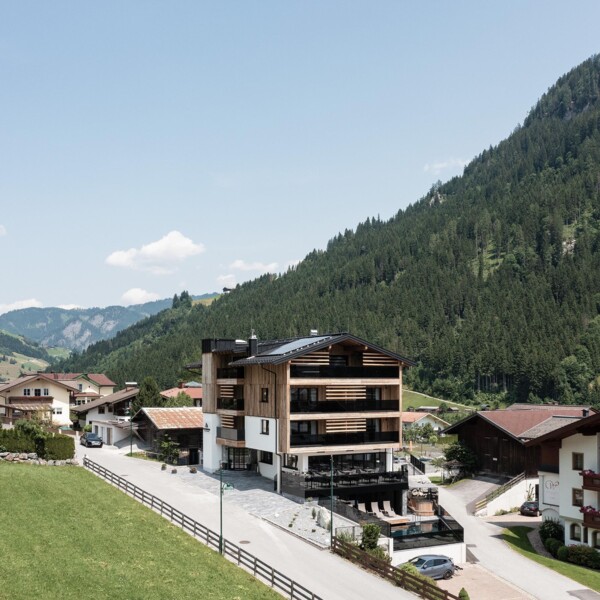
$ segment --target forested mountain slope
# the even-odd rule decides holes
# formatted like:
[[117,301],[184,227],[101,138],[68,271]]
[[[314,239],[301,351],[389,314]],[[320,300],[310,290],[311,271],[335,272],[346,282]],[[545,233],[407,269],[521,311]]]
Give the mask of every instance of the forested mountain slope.
[[422,199],[386,222],[371,219],[331,239],[325,251],[313,251],[294,269],[281,276],[267,275],[241,286],[208,306],[169,310],[119,334],[114,340],[95,345],[66,365],[75,370],[105,370],[116,381],[154,374],[164,386],[174,382],[184,363],[199,359],[201,337],[215,336],[247,337],[253,327],[261,338],[306,334],[312,327],[324,331],[346,330],[418,360],[422,366],[412,370],[411,383],[417,388],[451,399],[466,399],[479,390],[506,391],[517,400],[556,399],[565,402],[598,401],[596,378],[600,373],[600,58],[593,57],[560,79],[540,100],[524,121],[504,142],[483,152],[466,167],[463,175],[431,189]]

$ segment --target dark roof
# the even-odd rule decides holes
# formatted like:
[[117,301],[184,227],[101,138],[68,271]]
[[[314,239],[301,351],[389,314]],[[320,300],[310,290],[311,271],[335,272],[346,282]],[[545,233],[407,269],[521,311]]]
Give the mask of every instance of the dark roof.
[[128,388],[100,398],[92,402],[76,407],[72,407],[71,410],[76,413],[85,413],[92,409],[101,406],[115,403],[133,398],[139,393],[139,388]]
[[553,406],[549,407],[545,407],[539,410],[507,410],[481,411],[469,416],[445,429],[443,433],[457,433],[463,424],[472,419],[480,418],[501,430],[515,439],[522,441],[523,434],[553,416],[561,416],[575,418],[577,417],[582,418],[582,411],[581,407],[566,406]]
[[350,341],[363,346],[392,358],[408,366],[415,366],[414,362],[398,354],[385,349],[367,341],[347,333],[321,335],[300,337],[280,340],[259,341],[257,355],[235,360],[230,365],[240,366],[260,364],[281,364],[303,355],[341,342]]
[[600,432],[600,413],[594,413],[588,416],[567,424],[560,428],[546,433],[535,439],[526,442],[527,447],[540,444],[550,441],[557,441],[576,434],[581,433],[585,435],[591,435]]

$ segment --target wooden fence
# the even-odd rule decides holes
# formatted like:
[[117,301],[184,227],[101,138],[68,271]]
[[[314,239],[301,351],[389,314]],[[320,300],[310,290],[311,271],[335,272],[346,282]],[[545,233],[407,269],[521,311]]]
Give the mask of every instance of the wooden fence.
[[355,545],[341,540],[336,537],[334,537],[332,551],[368,570],[373,571],[382,577],[389,580],[400,587],[414,593],[427,600],[459,600],[458,596],[453,595],[449,592],[438,587],[435,583],[431,583],[424,578],[418,578],[403,570],[393,566],[386,561],[372,556]]
[[[91,471],[143,504],[149,507],[210,547],[218,551],[219,547],[219,535],[165,502],[85,457],[82,465]],[[324,600],[318,596],[237,545],[223,539],[223,555],[239,566],[243,567],[255,576],[292,600]]]

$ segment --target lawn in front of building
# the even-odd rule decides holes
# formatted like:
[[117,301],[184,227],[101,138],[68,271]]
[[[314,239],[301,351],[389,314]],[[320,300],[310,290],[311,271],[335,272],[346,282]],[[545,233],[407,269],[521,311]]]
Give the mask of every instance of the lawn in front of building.
[[129,600],[153,600],[198,598],[213,600],[256,600],[281,598],[278,594],[156,514],[82,468],[76,467],[50,467],[20,464],[0,463],[0,551],[4,564],[0,572],[0,600],[60,599],[67,600],[90,596],[96,600],[122,598]]

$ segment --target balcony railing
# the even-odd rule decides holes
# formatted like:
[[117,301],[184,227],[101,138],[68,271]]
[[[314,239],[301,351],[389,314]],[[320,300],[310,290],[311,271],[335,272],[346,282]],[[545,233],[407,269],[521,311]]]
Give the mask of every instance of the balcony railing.
[[290,401],[290,413],[323,413],[346,412],[394,411],[399,411],[399,400],[358,400],[354,401],[322,401],[318,402],[300,401]]
[[245,375],[244,367],[227,367],[223,368],[217,368],[217,379],[243,379]]
[[341,433],[319,434],[296,434],[292,433],[290,437],[290,445],[293,447],[317,446],[353,445],[387,443],[385,442],[399,443],[399,431],[392,431],[390,432],[363,432]]
[[236,429],[221,427],[217,427],[217,438],[233,441],[245,441],[245,429]]
[[585,526],[591,527],[595,529],[600,529],[600,511],[595,513],[583,513],[583,522]]
[[290,376],[293,378],[355,378],[359,379],[372,378],[383,378],[387,379],[399,377],[399,367],[389,366],[378,366],[340,367],[324,365],[292,365],[290,368]]
[[224,398],[217,398],[217,409],[224,410],[229,410],[244,411],[244,399]]
[[583,489],[594,491],[600,491],[600,473],[588,472],[582,472],[583,480]]

